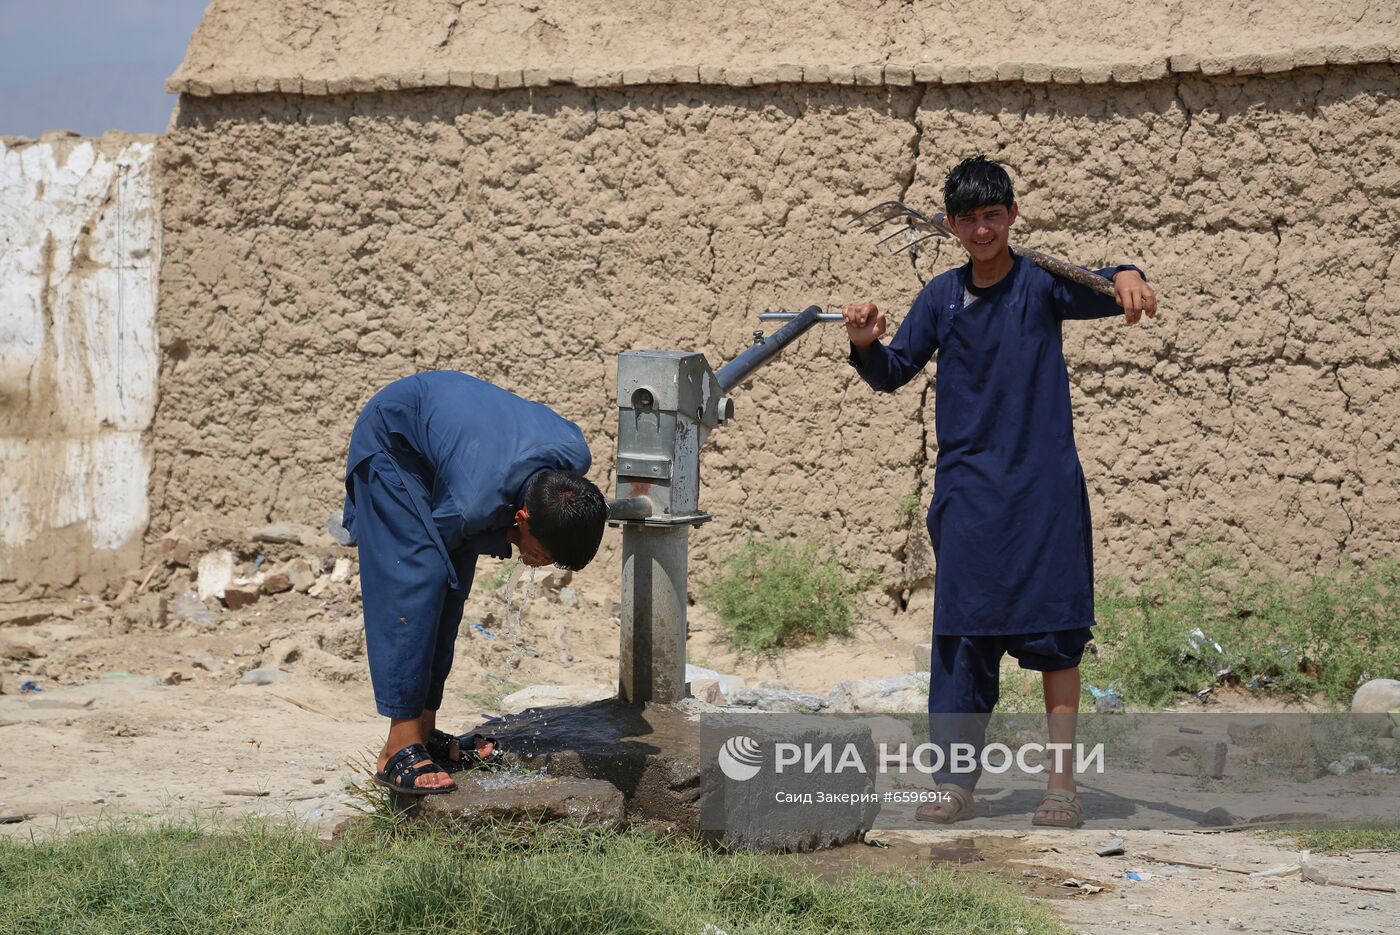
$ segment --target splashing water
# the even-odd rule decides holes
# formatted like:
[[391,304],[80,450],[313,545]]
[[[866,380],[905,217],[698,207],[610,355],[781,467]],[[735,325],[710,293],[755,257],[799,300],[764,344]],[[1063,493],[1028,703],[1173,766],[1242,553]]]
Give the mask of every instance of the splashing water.
[[[506,664],[512,668],[518,663],[522,649],[520,630],[524,617],[526,608],[533,596],[537,583],[537,569],[527,566],[518,559],[509,572],[506,580],[497,592],[497,597],[505,608],[503,614],[506,624],[506,633],[510,648],[506,658]],[[518,603],[514,603],[514,598],[527,569],[529,573]]]

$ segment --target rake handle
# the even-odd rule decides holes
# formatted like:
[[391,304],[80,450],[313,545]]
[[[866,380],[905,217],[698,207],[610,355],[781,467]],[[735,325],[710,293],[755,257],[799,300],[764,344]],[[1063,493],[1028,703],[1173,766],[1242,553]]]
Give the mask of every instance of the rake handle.
[[[1029,247],[1012,244],[1010,248],[1014,254],[1030,260],[1051,274],[1109,296],[1116,296],[1116,291],[1111,281],[1068,262]],[[937,220],[942,231],[952,236],[956,237],[948,224],[945,216],[940,215]]]

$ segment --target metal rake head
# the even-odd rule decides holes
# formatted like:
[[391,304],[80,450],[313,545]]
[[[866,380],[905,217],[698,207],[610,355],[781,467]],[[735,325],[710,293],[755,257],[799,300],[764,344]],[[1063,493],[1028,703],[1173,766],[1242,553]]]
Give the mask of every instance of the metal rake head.
[[933,237],[944,237],[951,236],[945,225],[946,216],[941,212],[932,216],[926,215],[898,200],[886,200],[855,216],[847,225],[853,226],[862,222],[873,215],[883,211],[883,215],[861,233],[872,233],[883,226],[895,221],[904,221],[905,226],[877,241],[876,248],[903,235],[906,241],[902,246],[892,250],[893,255],[907,250],[911,250],[924,241]]

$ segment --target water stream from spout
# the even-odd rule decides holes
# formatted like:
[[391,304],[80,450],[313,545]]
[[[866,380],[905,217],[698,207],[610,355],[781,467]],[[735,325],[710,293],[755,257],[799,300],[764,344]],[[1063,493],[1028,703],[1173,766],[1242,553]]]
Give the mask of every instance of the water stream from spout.
[[[506,658],[507,667],[513,667],[519,663],[523,646],[520,633],[526,609],[534,594],[537,584],[537,570],[517,560],[508,573],[506,580],[498,590],[496,595],[503,605],[503,615],[506,626],[506,634],[510,648]],[[518,604],[513,599],[528,568],[528,576]]]

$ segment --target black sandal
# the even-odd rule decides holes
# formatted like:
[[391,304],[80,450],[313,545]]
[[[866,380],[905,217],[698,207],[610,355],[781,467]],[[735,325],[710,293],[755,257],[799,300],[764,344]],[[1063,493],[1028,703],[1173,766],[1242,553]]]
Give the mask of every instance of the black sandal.
[[[494,737],[486,737],[478,733],[474,734],[469,738],[459,737],[435,728],[424,743],[435,761],[445,764],[448,773],[497,763],[503,757],[499,742]],[[483,757],[476,749],[479,743],[489,743],[493,745],[492,753]],[[450,746],[455,743],[459,748],[458,760],[450,757]]]
[[373,781],[397,793],[414,796],[451,793],[458,789],[455,783],[440,787],[419,787],[414,784],[420,776],[432,773],[447,773],[434,760],[427,747],[422,744],[412,744],[405,747],[389,758],[383,771],[375,774]]

